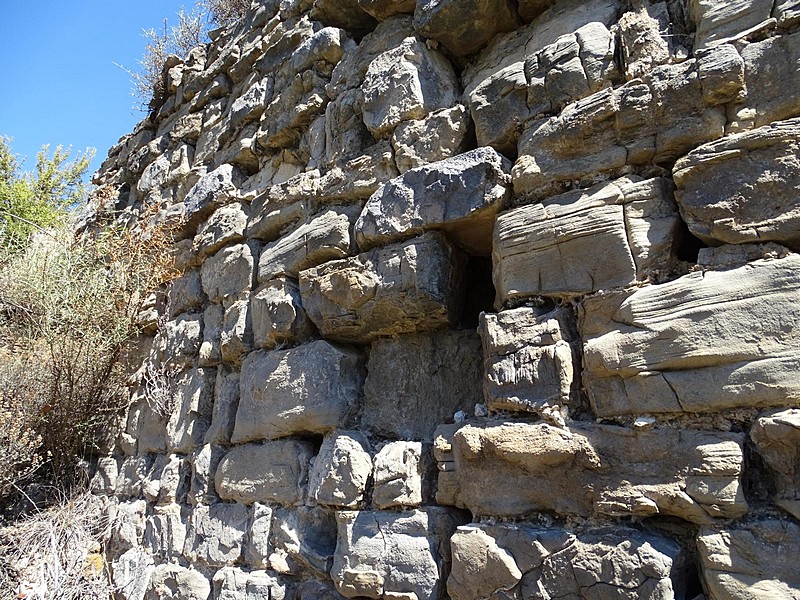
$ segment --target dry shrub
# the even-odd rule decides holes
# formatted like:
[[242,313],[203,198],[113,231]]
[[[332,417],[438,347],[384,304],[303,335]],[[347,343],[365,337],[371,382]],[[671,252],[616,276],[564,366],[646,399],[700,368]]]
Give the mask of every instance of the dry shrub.
[[78,600],[111,598],[113,590],[100,544],[109,525],[98,499],[88,494],[83,494],[11,526],[0,529],[0,600],[13,598],[23,600]]
[[200,5],[203,11],[207,13],[210,21],[222,27],[226,27],[234,24],[241,20],[250,5],[250,0],[201,0]]
[[[13,353],[0,358],[0,375],[13,382],[0,388],[0,405],[5,419],[21,430],[22,446],[13,446],[1,437],[0,460],[16,466],[5,473],[5,486],[20,478],[39,461],[46,467],[47,480],[62,489],[69,489],[74,482],[76,462],[102,448],[104,436],[116,426],[129,401],[127,383],[132,371],[127,359],[137,335],[136,320],[147,293],[174,275],[169,257],[171,237],[164,229],[126,228],[107,228],[96,234],[75,240],[70,229],[63,227],[35,240],[26,252],[15,257],[0,269],[0,326],[7,346],[13,346]],[[41,440],[39,451],[27,459],[36,440]]]

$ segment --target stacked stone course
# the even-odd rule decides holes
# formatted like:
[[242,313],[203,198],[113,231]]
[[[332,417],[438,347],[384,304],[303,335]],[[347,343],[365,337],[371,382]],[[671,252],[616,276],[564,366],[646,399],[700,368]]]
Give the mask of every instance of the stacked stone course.
[[344,597],[401,600],[800,598],[796,557],[800,549],[800,236],[800,5],[795,0],[518,0],[255,0],[243,19],[164,68],[166,94],[137,128],[114,147],[94,179],[100,190],[83,226],[117,222],[171,227],[181,276],[154,297],[140,317],[147,347],[120,433],[106,453],[95,458],[92,486],[114,523],[106,539],[109,567],[120,599],[331,600]]

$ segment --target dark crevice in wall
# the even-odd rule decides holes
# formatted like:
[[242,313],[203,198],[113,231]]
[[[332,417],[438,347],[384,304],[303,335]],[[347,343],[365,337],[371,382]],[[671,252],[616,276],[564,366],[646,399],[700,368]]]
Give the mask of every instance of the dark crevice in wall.
[[470,256],[465,270],[464,291],[464,306],[458,326],[459,329],[474,329],[478,327],[480,312],[494,312],[493,306],[496,294],[492,278],[492,257]]
[[700,249],[708,246],[690,232],[685,222],[681,221],[677,233],[676,231],[673,253],[678,260],[693,264],[697,263]]

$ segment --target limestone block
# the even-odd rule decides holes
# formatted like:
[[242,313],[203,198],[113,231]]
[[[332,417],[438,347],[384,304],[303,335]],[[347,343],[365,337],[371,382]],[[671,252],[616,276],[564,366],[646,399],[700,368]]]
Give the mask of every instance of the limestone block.
[[635,178],[623,178],[582,190],[570,192],[549,198],[540,203],[527,205],[505,212],[498,216],[494,231],[493,274],[498,306],[510,300],[531,296],[573,297],[606,289],[625,286],[652,277],[656,280],[661,271],[667,270],[672,260],[672,249],[680,220],[672,198],[671,184],[663,179],[639,180]]
[[114,488],[117,496],[121,498],[137,496],[141,493],[142,482],[149,471],[154,459],[152,455],[144,454],[127,457],[121,463]]
[[232,302],[225,310],[220,338],[220,351],[222,360],[226,363],[233,365],[240,365],[244,356],[253,349],[253,335],[251,319],[249,293],[244,292],[241,299]]
[[134,500],[130,501],[122,501],[117,504],[112,525],[112,546],[117,553],[139,546],[141,543],[145,528],[145,515],[147,507],[145,500]]
[[695,48],[699,50],[718,45],[737,37],[761,25],[770,18],[774,3],[770,0],[753,0],[732,2],[723,0],[690,0],[688,7],[689,14],[696,25]]
[[210,582],[197,570],[173,564],[163,564],[155,567],[149,587],[143,600],[206,600],[210,597],[211,587]]
[[778,0],[775,4],[772,16],[777,19],[778,28],[789,28],[795,25],[800,19],[800,5],[798,5],[797,0]]
[[474,600],[491,597],[497,590],[509,591],[509,597],[521,593],[522,597],[613,598],[632,600],[651,598],[675,599],[683,597],[685,570],[685,556],[680,546],[669,539],[623,527],[587,530],[577,534],[558,529],[548,529],[520,524],[516,525],[470,525],[459,527],[452,539],[453,567],[447,582],[447,589],[453,600]]
[[773,411],[757,419],[751,428],[750,435],[759,453],[773,473],[776,490],[776,504],[797,518],[800,518],[800,409],[789,409],[782,411]]
[[258,246],[252,242],[241,244],[225,247],[212,256],[206,259],[201,268],[201,273],[203,288],[211,301],[218,303],[228,300],[246,291],[252,289],[254,281],[254,266],[258,257]]
[[202,287],[199,269],[194,269],[184,273],[183,275],[170,282],[167,298],[168,315],[171,320],[182,313],[193,312],[201,308],[205,298]]
[[188,192],[184,200],[189,229],[196,228],[204,221],[220,206],[237,199],[238,190],[243,182],[244,178],[240,171],[232,165],[225,164],[203,175]]
[[[128,432],[135,438],[131,443],[136,445],[136,449],[139,454],[154,452],[165,452],[167,448],[167,426],[166,419],[156,412],[153,405],[152,396],[148,396],[149,399],[142,397],[139,408],[140,413],[137,426]],[[136,454],[130,451],[129,456],[133,456]]]
[[439,553],[458,523],[444,508],[430,508],[400,513],[375,511],[337,511],[338,538],[331,575],[337,590],[345,597],[390,598],[396,593],[406,594],[404,598],[416,598],[420,600],[435,600],[443,586],[441,579],[442,559]]
[[164,325],[163,330],[159,332],[153,347],[158,353],[158,362],[167,368],[176,370],[193,362],[198,353],[202,338],[203,322],[202,315],[197,313],[184,313],[168,321]]
[[800,527],[789,520],[766,519],[716,530],[708,528],[702,529],[697,539],[702,575],[709,597],[714,599],[751,598],[762,600],[777,598],[800,599],[800,577],[794,565],[797,554],[800,549]]
[[212,580],[213,590],[213,598],[221,600],[284,600],[290,594],[285,584],[271,574],[264,571],[245,571],[237,567],[224,567],[215,573]]
[[558,308],[546,314],[531,307],[521,307],[496,314],[482,313],[478,330],[483,344],[484,373],[483,386],[485,400],[489,410],[507,410],[539,412],[548,407],[572,405],[577,398],[576,379],[578,338],[574,318],[567,308]]
[[303,582],[298,589],[298,596],[299,600],[342,600],[344,597],[335,590],[332,584],[328,581],[311,579]]
[[511,195],[510,175],[511,163],[490,147],[484,147],[434,163],[413,169],[386,184],[369,198],[354,228],[354,234],[362,251],[420,234],[429,229],[439,229],[445,231],[450,239],[474,254],[489,254],[491,250],[491,232],[497,212],[505,206]]
[[337,539],[337,526],[333,512],[322,508],[305,506],[294,509],[281,508],[275,509],[270,540],[272,551],[269,557],[269,565],[272,570],[281,573],[293,575],[301,575],[310,572],[322,577],[327,577],[331,567]]
[[372,471],[372,459],[369,452],[370,444],[364,435],[356,431],[335,431],[325,437],[312,467],[309,478],[309,497],[320,504],[334,506],[356,508],[363,501],[367,483]]
[[449,158],[466,150],[470,128],[470,118],[467,110],[462,104],[433,112],[423,119],[401,122],[394,131],[391,140],[395,153],[395,158],[399,172],[404,173],[410,169]]
[[390,442],[383,446],[374,457],[373,487],[372,504],[379,509],[402,507],[417,507],[423,504],[423,478],[427,475],[428,457],[427,449],[421,442],[403,441]]
[[188,498],[191,505],[212,504],[220,500],[215,488],[214,479],[218,464],[225,454],[225,449],[218,445],[206,444],[192,454],[189,458],[192,469],[192,473]]
[[729,102],[740,101],[746,95],[745,80],[745,63],[735,46],[728,44],[723,44],[713,49],[697,53],[698,75],[701,81],[705,102],[710,105],[724,104]]
[[250,354],[243,362],[240,380],[240,399],[232,441],[238,443],[255,440],[270,439],[303,433],[326,433],[341,424],[359,399],[364,378],[362,357],[354,351],[337,347],[321,340],[289,350],[257,351]]
[[800,118],[786,121],[779,121],[751,131],[732,135],[699,147],[677,162],[674,169],[674,176],[677,186],[676,195],[683,217],[694,235],[709,244],[776,241],[796,249],[800,248],[800,137]]
[[201,366],[213,366],[218,365],[221,361],[221,350],[220,352],[222,330],[224,318],[224,308],[219,304],[209,304],[204,311],[202,316],[203,322],[202,341],[199,350],[199,357],[198,364]]
[[302,306],[299,288],[293,280],[281,276],[264,284],[250,297],[250,312],[252,321],[254,344],[257,348],[272,349],[283,344],[291,344],[304,341],[312,335],[314,327]]
[[242,93],[232,99],[227,109],[228,124],[226,129],[230,131],[259,119],[268,103],[272,98],[274,90],[274,79],[271,73],[257,78],[259,74],[253,73],[249,84],[245,84],[245,88]]
[[692,430],[657,429],[642,431],[607,425],[583,424],[562,429],[546,424],[488,422],[480,425],[465,425],[453,433],[443,428],[440,435],[450,442],[437,441],[440,469],[437,503],[469,509],[475,515],[513,516],[532,511],[551,511],[561,515],[651,516],[658,514],[675,516],[694,523],[710,523],[716,518],[736,518],[746,513],[747,507],[740,481],[743,465],[742,434]]
[[351,247],[350,228],[356,217],[356,212],[352,207],[351,210],[330,208],[310,218],[306,223],[297,224],[289,234],[265,245],[260,255],[258,270],[258,282],[262,283],[281,276],[296,278],[301,270],[316,266],[327,261],[344,258],[350,254]]
[[200,227],[193,240],[193,251],[197,253],[199,259],[203,259],[213,254],[226,245],[244,241],[244,233],[249,214],[249,207],[241,202],[232,202],[222,206],[212,213],[210,217]]
[[209,506],[197,506],[191,511],[188,524],[188,532],[184,552],[185,557],[191,562],[200,562],[209,566],[221,566],[233,564],[241,559],[248,528],[249,509],[241,504],[216,503]]
[[367,376],[364,387],[364,403],[361,419],[362,428],[386,437],[416,440],[430,440],[437,424],[450,420],[459,409],[471,414],[475,405],[483,400],[480,387],[482,373],[480,341],[474,331],[463,330],[459,331],[443,330],[437,332],[405,335],[377,340],[373,343],[367,365]]
[[154,507],[154,513],[146,518],[145,530],[142,542],[142,546],[155,556],[167,560],[178,559],[182,556],[186,539],[186,525],[179,504]]
[[319,115],[324,114],[328,98],[325,91],[327,80],[314,70],[305,70],[296,74],[282,87],[278,86],[278,91],[266,109],[260,121],[261,125],[256,137],[259,146],[265,149],[274,150],[290,147],[298,141],[302,134]]
[[268,560],[271,550],[269,542],[273,517],[273,508],[255,501],[250,508],[249,526],[244,551],[244,558],[246,563],[251,566],[257,568],[267,568],[269,565]]
[[[248,444],[234,447],[220,460],[215,476],[215,488],[221,499],[249,504],[256,502],[270,502],[289,506],[302,504],[305,497],[308,478],[309,462],[315,453],[312,443],[293,440],[279,440],[262,444]],[[254,464],[260,467],[256,470],[252,469]]]
[[709,412],[738,407],[792,406],[800,397],[800,386],[796,374],[800,357],[797,344],[800,298],[800,256],[793,254],[781,259],[755,261],[744,266],[717,271],[693,272],[669,283],[643,287],[633,293],[620,292],[587,298],[581,306],[579,327],[584,341],[584,368],[583,381],[596,416],[640,415],[648,413]]
[[119,463],[116,457],[100,457],[97,462],[96,470],[91,480],[90,487],[91,491],[95,494],[104,495],[113,495],[115,492],[115,487],[119,472]]
[[196,368],[184,371],[175,379],[172,404],[174,408],[167,423],[167,446],[170,451],[187,454],[193,451],[203,443],[204,436],[210,424],[213,402],[213,391],[216,374],[216,368]]
[[458,81],[451,65],[438,51],[429,49],[420,39],[409,37],[396,47],[392,47],[374,58],[367,69],[361,89],[363,93],[363,117],[365,125],[377,137],[388,137],[399,123],[405,120],[424,118],[427,114],[437,110],[454,106],[458,102],[459,88]]
[[168,505],[182,501],[188,490],[189,475],[188,464],[182,457],[175,454],[168,455],[158,455],[145,479],[142,483],[142,493],[149,502],[161,505]]
[[229,371],[223,368],[218,368],[214,388],[214,400],[210,424],[205,434],[204,444],[228,444],[232,435],[239,398],[239,373],[235,371]]
[[150,586],[151,579],[155,569],[153,557],[140,546],[129,550],[112,561],[111,568],[113,574],[112,579],[114,586],[115,593],[124,600],[144,600],[146,592]]
[[377,19],[384,20],[396,15],[406,13],[413,13],[415,8],[415,0],[357,0],[360,8]]
[[[507,34],[498,36],[464,72],[464,102],[468,106],[474,122],[478,146],[488,145],[509,156],[514,156],[520,131],[528,120],[540,113],[553,111],[544,82],[550,65],[557,66],[552,70],[557,80],[564,64],[572,65],[568,72],[581,75],[584,81],[582,95],[598,89],[610,79],[613,71],[613,38],[607,28],[615,22],[619,8],[617,0],[592,0],[588,1],[568,0],[556,4],[532,23]],[[577,54],[567,55],[558,50],[568,38]],[[539,70],[539,54],[549,46],[553,46],[548,52],[549,58]],[[520,3],[520,15],[526,16],[524,3]],[[576,72],[575,58],[584,67]],[[576,39],[576,33],[580,30],[584,32]],[[561,43],[557,43],[562,36],[567,36]],[[536,4],[543,5],[542,0],[535,0]],[[547,6],[555,3],[545,0]],[[563,82],[555,87],[564,88]]]
[[459,315],[460,287],[465,261],[463,255],[438,232],[430,232],[402,243],[369,251],[347,259],[327,263],[300,273],[300,287],[303,304],[309,316],[325,337],[341,341],[368,342],[382,336],[441,328],[457,321]]
[[618,22],[622,60],[625,67],[626,80],[634,79],[648,73],[654,67],[668,62],[671,58],[669,38],[665,34],[669,35],[670,27],[670,18],[665,1],[653,4],[643,5],[636,10],[625,13]]
[[515,4],[506,0],[451,0],[440,2],[433,0],[419,0],[414,13],[414,26],[422,36],[439,42],[455,56],[464,56],[472,54],[488,43],[496,34],[515,30],[519,23]]
[[670,162],[701,144],[719,138],[724,134],[726,119],[723,107],[708,104],[707,99],[720,97],[735,90],[741,83],[741,65],[734,62],[724,63],[732,70],[704,80],[699,75],[698,59],[672,65],[663,65],[616,89],[605,89],[567,106],[560,115],[532,121],[523,133],[519,143],[519,156],[512,172],[515,194],[536,199],[547,197],[577,183],[586,186],[598,177],[617,176],[626,170],[626,166]]

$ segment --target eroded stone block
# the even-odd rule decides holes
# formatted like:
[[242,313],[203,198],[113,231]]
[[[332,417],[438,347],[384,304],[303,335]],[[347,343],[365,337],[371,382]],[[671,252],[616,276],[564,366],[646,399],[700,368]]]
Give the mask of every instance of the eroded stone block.
[[398,507],[416,507],[422,505],[424,498],[423,493],[425,485],[424,481],[429,461],[428,456],[429,446],[425,446],[420,442],[398,441],[388,443],[381,448],[374,457],[373,489],[372,502],[377,509],[384,509]]
[[313,325],[302,306],[299,288],[293,280],[283,277],[269,281],[250,296],[250,311],[252,322],[254,343],[257,348],[271,349],[285,343],[294,343],[306,340],[313,333]]
[[484,147],[434,163],[412,169],[386,184],[369,198],[355,225],[354,234],[362,250],[389,243],[420,234],[429,229],[444,230],[450,239],[474,254],[488,255],[491,251],[491,232],[497,212],[505,206],[511,195],[510,173],[511,163],[491,148]]
[[286,585],[273,575],[264,571],[246,571],[236,567],[224,567],[216,572],[213,577],[213,598],[221,600],[284,600],[289,592]]
[[251,242],[247,244],[241,244],[225,247],[212,256],[206,259],[201,268],[201,275],[204,290],[212,302],[222,302],[252,289],[254,280],[254,265],[258,255],[257,246]]
[[253,352],[244,360],[240,377],[240,398],[232,442],[239,443],[253,440],[270,439],[303,433],[325,433],[342,424],[361,396],[361,389],[364,379],[363,358],[355,351],[334,346],[321,340],[289,350],[259,351]]
[[453,425],[440,429],[443,440],[437,440],[437,457],[440,462],[437,502],[468,509],[477,515],[513,516],[532,511],[550,511],[564,515],[652,516],[658,514],[676,516],[695,523],[710,523],[716,518],[735,518],[745,514],[747,507],[740,481],[743,466],[742,435],[707,431],[660,429],[638,431],[616,426],[582,424],[563,429],[546,424],[488,422],[482,425],[467,425],[453,431]]
[[457,321],[460,314],[460,297],[459,288],[465,263],[463,255],[438,232],[430,232],[403,243],[377,249],[346,259],[327,263],[300,273],[300,287],[303,304],[309,316],[326,338],[342,341],[367,342],[379,337],[441,328]]
[[395,159],[399,173],[404,173],[410,169],[452,157],[465,151],[471,124],[468,111],[463,105],[459,104],[453,107],[433,112],[423,119],[406,121],[399,124],[393,133],[391,142],[395,152]]
[[695,44],[695,49],[702,49],[715,46],[737,37],[762,25],[770,18],[774,3],[772,0],[753,0],[745,2],[732,2],[724,0],[691,0],[688,4],[689,13],[696,25]]
[[789,409],[782,411],[773,411],[757,419],[751,428],[750,435],[759,453],[773,472],[776,489],[776,503],[785,510],[800,519],[800,409]]
[[164,506],[159,506],[154,509],[154,513],[146,518],[145,531],[141,545],[154,555],[162,559],[179,559],[183,554],[186,538],[186,524],[179,505],[172,504]]
[[187,370],[177,376],[172,393],[172,410],[167,425],[167,446],[170,451],[187,454],[193,451],[203,443],[203,439],[210,423],[214,396],[213,392],[216,375],[216,368],[196,368]]
[[199,561],[209,566],[221,566],[233,564],[241,558],[248,528],[248,508],[241,504],[216,503],[209,506],[196,506],[190,513],[187,539],[184,552],[187,559],[192,562]]
[[[247,444],[234,447],[220,461],[214,478],[216,491],[222,499],[248,504],[255,502],[274,503],[290,506],[301,504],[305,498],[308,478],[309,462],[314,455],[314,449],[312,443],[293,440],[279,440],[263,444]],[[253,465],[258,465],[258,469],[254,470]]]
[[319,504],[355,508],[363,501],[367,483],[372,471],[372,459],[369,452],[370,444],[362,434],[356,431],[337,431],[326,436],[316,457],[309,478],[309,497]]
[[323,577],[327,577],[330,571],[336,546],[337,528],[334,512],[318,507],[299,507],[295,509],[280,508],[275,510],[270,540],[272,552],[269,557],[269,567],[280,573],[295,575],[301,575],[309,571]]
[[226,245],[244,241],[244,233],[249,213],[249,208],[241,202],[232,202],[217,209],[199,229],[197,234],[194,238],[192,249],[201,260],[213,254]]
[[211,586],[209,580],[197,570],[173,564],[164,564],[154,567],[149,587],[143,600],[207,600],[211,591]]
[[232,165],[225,164],[210,172],[203,175],[189,191],[184,200],[189,227],[196,227],[220,206],[237,198],[239,188],[244,179],[240,171]]
[[587,298],[581,305],[580,329],[584,343],[584,384],[596,416],[610,416],[683,412],[698,413],[733,408],[779,406],[791,405],[800,398],[800,384],[796,375],[800,359],[797,342],[800,299],[800,256],[792,254],[784,258],[756,261],[737,268],[691,273],[669,283],[643,287],[634,292],[620,292]]

